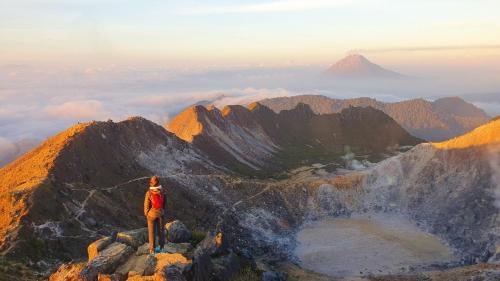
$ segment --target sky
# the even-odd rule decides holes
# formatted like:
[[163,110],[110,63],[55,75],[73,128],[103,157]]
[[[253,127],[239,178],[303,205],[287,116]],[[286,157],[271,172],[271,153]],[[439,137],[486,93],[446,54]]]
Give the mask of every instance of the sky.
[[[450,63],[477,61],[496,59],[497,64],[500,51],[500,2],[485,0],[430,0],[414,1],[392,0],[290,0],[232,1],[191,1],[148,0],[142,1],[112,0],[1,0],[0,5],[0,58],[4,61],[16,63],[20,61],[98,63],[159,63],[176,66],[201,64],[230,65],[249,65],[324,64],[351,50],[362,50],[373,53],[385,63],[396,64],[411,63],[426,58],[433,58]],[[448,55],[442,55],[447,51],[453,51]],[[401,54],[410,52],[414,55]]]
[[[405,1],[401,0],[286,0],[234,1],[222,0],[194,1],[144,0],[138,1],[116,0],[0,0],[0,166],[2,157],[12,155],[22,140],[41,140],[80,121],[112,119],[118,121],[133,115],[140,115],[162,125],[183,108],[203,99],[217,99],[219,103],[242,103],[269,97],[303,94],[320,94],[340,98],[368,96],[387,101],[421,97],[431,99],[442,96],[461,95],[493,115],[500,114],[500,1],[438,0]],[[350,53],[361,53],[376,63],[414,78],[410,81],[390,83],[341,83],[317,79],[328,66]]]

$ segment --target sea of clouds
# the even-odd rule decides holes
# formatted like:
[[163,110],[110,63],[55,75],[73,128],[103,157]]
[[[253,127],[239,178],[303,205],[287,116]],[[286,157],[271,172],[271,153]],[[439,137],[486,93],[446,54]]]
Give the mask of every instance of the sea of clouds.
[[[366,82],[333,80],[324,75],[324,68],[307,66],[295,67],[274,67],[196,68],[174,69],[163,67],[131,67],[111,65],[104,67],[41,66],[17,64],[0,66],[0,167],[46,138],[79,122],[95,120],[108,120],[119,121],[132,116],[141,116],[162,125],[186,107],[200,102],[211,103],[221,107],[228,104],[245,104],[266,98],[304,94],[319,94],[337,98],[346,98],[368,96],[391,102],[410,98],[443,95],[451,95],[468,88],[439,78],[433,83],[422,83],[421,78],[408,79],[399,81],[370,81]],[[494,108],[494,102],[488,101],[489,111],[500,113],[500,108]],[[476,100],[480,105],[482,100]]]

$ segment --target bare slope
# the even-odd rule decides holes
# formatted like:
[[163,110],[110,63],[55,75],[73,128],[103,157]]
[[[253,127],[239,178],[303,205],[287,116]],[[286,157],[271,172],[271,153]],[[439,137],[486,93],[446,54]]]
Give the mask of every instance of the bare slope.
[[300,103],[304,103],[309,105],[316,114],[327,114],[339,112],[343,109],[351,106],[372,107],[383,111],[395,120],[412,135],[424,139],[432,141],[439,141],[448,139],[465,133],[489,121],[490,117],[482,110],[469,103],[457,97],[444,98],[431,102],[421,99],[417,99],[393,103],[385,103],[369,98],[341,99],[332,99],[324,96],[308,95],[266,99],[259,102],[277,112],[284,110],[288,110]]
[[0,170],[0,235],[1,253],[35,260],[52,255],[60,260],[81,255],[83,249],[82,245],[100,235],[121,227],[137,227],[143,224],[141,201],[147,186],[147,177],[154,173],[162,175],[205,173],[216,168],[212,164],[201,156],[187,143],[170,134],[160,126],[141,118],[133,118],[119,123],[107,122],[96,122],[79,124],[49,139],[41,145]]
[[294,108],[276,113],[258,103],[254,103],[247,108],[240,106],[226,106],[222,111],[214,107],[193,106],[187,109],[172,120],[166,127],[180,138],[192,143],[218,163],[224,163],[228,166],[237,167],[239,171],[256,171],[264,169],[268,171],[277,171],[296,167],[308,163],[337,161],[344,152],[346,145],[358,154],[376,155],[387,152],[396,147],[406,145],[414,145],[420,141],[411,136],[392,119],[381,111],[371,108],[346,108],[338,113],[317,115],[305,104],[297,104]]
[[500,119],[496,118],[488,123],[477,128],[465,135],[459,136],[450,140],[433,144],[436,148],[445,149],[463,149],[472,147],[485,146],[489,146],[497,144],[500,144]]

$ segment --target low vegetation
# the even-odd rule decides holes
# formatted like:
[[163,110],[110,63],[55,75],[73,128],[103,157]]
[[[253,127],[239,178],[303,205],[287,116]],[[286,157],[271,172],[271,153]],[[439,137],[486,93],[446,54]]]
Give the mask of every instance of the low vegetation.
[[255,270],[250,266],[246,266],[242,268],[238,274],[234,279],[234,281],[259,281],[260,279],[258,272]]
[[19,262],[7,260],[5,257],[0,257],[0,280],[18,280],[29,281],[42,280],[41,276],[38,276],[31,270],[25,265]]

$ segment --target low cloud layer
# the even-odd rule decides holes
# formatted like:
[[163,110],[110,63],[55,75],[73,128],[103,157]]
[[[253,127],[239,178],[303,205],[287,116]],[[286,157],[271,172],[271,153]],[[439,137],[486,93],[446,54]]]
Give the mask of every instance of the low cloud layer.
[[102,102],[95,100],[78,100],[72,101],[65,102],[61,104],[53,105],[46,106],[43,111],[49,116],[54,118],[69,119],[100,119],[105,118],[108,114],[103,108]]
[[[487,92],[498,86],[498,82],[469,81],[470,74],[465,75],[460,79],[453,77],[444,78],[434,74],[433,79],[416,78],[411,80],[391,81],[349,81],[335,80],[323,74],[326,67],[248,68],[220,69],[186,69],[178,70],[149,67],[136,68],[111,66],[86,68],[70,67],[46,67],[21,65],[0,65],[0,153],[0,165],[36,143],[78,122],[110,119],[117,121],[139,115],[162,125],[186,107],[199,102],[212,103],[220,107],[229,104],[246,104],[260,99],[301,94],[318,94],[338,98],[348,98],[366,96],[392,102],[411,98],[447,96],[470,92]],[[491,93],[488,100],[480,99],[478,93],[463,97],[485,108],[488,113],[500,112],[500,108],[496,108],[495,104],[500,104],[500,96]],[[417,73],[416,77],[423,77]]]

